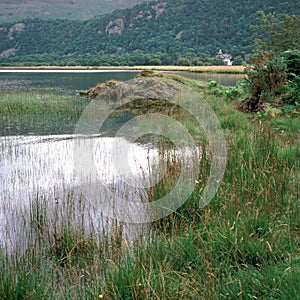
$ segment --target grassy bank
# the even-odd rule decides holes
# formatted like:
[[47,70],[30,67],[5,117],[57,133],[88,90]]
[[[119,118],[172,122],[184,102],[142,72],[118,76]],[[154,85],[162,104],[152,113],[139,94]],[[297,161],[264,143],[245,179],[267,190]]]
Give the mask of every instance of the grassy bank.
[[[200,191],[196,190],[183,207],[170,216],[151,225],[148,236],[130,242],[122,237],[122,229],[125,224],[117,224],[111,237],[103,235],[99,241],[99,232],[95,231],[87,234],[81,224],[73,224],[66,217],[60,225],[59,233],[53,234],[50,227],[54,221],[48,218],[46,199],[37,201],[32,205],[30,214],[32,232],[27,236],[33,247],[24,253],[14,253],[10,256],[3,252],[0,256],[0,299],[299,299],[300,291],[300,256],[299,252],[300,234],[300,205],[299,201],[300,169],[299,162],[300,146],[296,135],[288,135],[289,142],[268,122],[268,118],[258,120],[253,116],[249,117],[235,110],[234,101],[240,94],[232,89],[224,89],[213,83],[203,83],[178,77],[177,79],[186,83],[203,95],[219,117],[227,141],[228,157],[227,166],[221,187],[209,205],[201,209],[198,207]],[[299,122],[294,121],[294,130],[299,130]],[[276,127],[285,126],[283,121],[277,123]],[[68,214],[72,216],[72,205]],[[204,168],[203,173],[209,172]]]

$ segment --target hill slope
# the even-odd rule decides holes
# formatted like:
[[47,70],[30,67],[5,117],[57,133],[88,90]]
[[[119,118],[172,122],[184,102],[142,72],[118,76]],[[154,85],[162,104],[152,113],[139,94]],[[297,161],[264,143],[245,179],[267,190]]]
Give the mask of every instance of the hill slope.
[[94,16],[110,12],[116,9],[123,9],[144,1],[146,0],[1,0],[0,5],[0,22],[4,22],[21,20],[27,18],[33,18],[31,17],[46,19],[88,19]]
[[227,1],[219,0],[202,1],[186,0],[173,0],[142,3],[129,9],[117,10],[110,14],[100,16],[87,21],[55,20],[29,20],[14,24],[7,24],[0,26],[0,63],[5,64],[15,63],[50,64],[87,64],[91,65],[120,64],[168,64],[192,62],[208,62],[210,58],[215,56],[220,48],[235,53],[248,53],[252,50],[251,46],[254,38],[257,34],[252,26],[256,21],[258,10],[296,14],[300,14],[300,6],[294,1],[264,0],[266,1],[234,0]]

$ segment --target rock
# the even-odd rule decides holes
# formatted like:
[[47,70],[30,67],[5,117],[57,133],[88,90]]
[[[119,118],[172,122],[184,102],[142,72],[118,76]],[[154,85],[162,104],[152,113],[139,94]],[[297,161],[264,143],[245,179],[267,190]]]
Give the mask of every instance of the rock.
[[89,89],[90,90],[85,91],[81,91],[80,94],[82,96],[86,96],[89,100],[93,99],[103,92],[105,90],[112,87],[113,86],[118,85],[123,83],[120,81],[112,80],[106,81],[108,82],[98,84],[97,86]]
[[140,73],[132,80],[124,82],[112,80],[106,81],[108,82],[98,84],[97,86],[90,89],[86,91],[80,92],[80,95],[85,96],[90,100],[99,101],[117,101],[124,103],[139,99],[151,99],[170,100],[179,92],[183,85],[183,84],[171,79],[163,77],[163,74],[153,73],[155,72],[146,70]]
[[166,77],[161,74],[157,74],[150,71],[143,71],[137,75],[134,79],[125,82],[113,81],[102,83],[93,88],[92,88],[85,92],[81,92],[81,95],[87,96],[90,100],[96,104],[100,102],[109,104],[115,103],[121,109],[128,109],[134,115],[149,113],[160,112],[169,115],[176,113],[178,110],[178,105],[175,104],[173,100],[178,96],[183,89],[185,85],[182,83]]

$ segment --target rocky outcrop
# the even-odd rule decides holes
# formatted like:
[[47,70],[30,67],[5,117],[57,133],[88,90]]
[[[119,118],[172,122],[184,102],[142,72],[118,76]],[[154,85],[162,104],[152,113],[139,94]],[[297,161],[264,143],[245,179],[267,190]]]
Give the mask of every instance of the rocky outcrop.
[[14,48],[10,48],[6,50],[4,50],[1,54],[0,52],[0,57],[8,57],[12,55],[15,55],[16,53],[16,49]]
[[109,34],[121,34],[123,32],[124,28],[124,20],[121,18],[119,18],[113,21],[110,21],[106,27],[106,28],[105,32]]
[[87,96],[90,100],[97,101],[120,101],[126,103],[138,99],[152,99],[171,100],[175,95],[179,91],[182,84],[175,81],[171,79],[165,78],[162,74],[158,73],[154,73],[151,71],[142,71],[132,80],[125,82],[118,81],[112,80],[100,84],[86,91],[79,93],[82,95]]
[[136,78],[126,82],[110,81],[102,83],[91,89],[85,92],[81,92],[81,95],[85,95],[92,101],[96,103],[99,101],[104,101],[107,103],[117,103],[121,106],[125,104],[125,106],[132,114],[137,115],[143,113],[148,113],[162,111],[166,114],[172,114],[177,110],[176,105],[172,103],[174,99],[182,89],[184,85],[174,80],[165,77],[161,74],[153,73],[150,71],[144,71],[138,74]]
[[122,84],[122,82],[113,80],[106,81],[108,82],[98,84],[97,86],[93,87],[86,91],[81,91],[80,94],[81,96],[85,96],[90,100],[94,99],[95,98],[99,95],[100,95],[110,88],[114,86]]
[[17,34],[18,34],[22,32],[26,27],[27,26],[23,23],[17,23],[12,26],[11,26],[9,30],[8,35],[9,40],[13,40],[16,33]]

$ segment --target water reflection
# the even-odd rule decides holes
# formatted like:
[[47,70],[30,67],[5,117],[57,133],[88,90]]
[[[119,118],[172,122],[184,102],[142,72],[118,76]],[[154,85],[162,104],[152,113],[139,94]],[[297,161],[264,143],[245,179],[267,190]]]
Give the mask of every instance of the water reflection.
[[[19,201],[18,205],[26,205],[27,201],[33,198],[38,194],[51,194],[57,197],[64,189],[76,187],[82,180],[100,180],[106,183],[113,183],[122,180],[126,181],[133,177],[146,178],[151,172],[150,168],[157,160],[158,150],[149,148],[145,145],[141,145],[130,143],[124,139],[119,138],[105,137],[75,138],[71,135],[54,136],[9,136],[0,138],[1,151],[0,156],[0,161],[1,165],[0,174],[1,191],[0,198],[1,203],[10,203]],[[94,167],[97,173],[97,178],[80,178],[75,181],[73,172],[74,164],[73,152],[75,140],[86,144],[86,148],[94,145]],[[114,162],[112,147],[117,147],[121,149],[128,148],[128,156],[122,158],[128,160],[127,168],[118,166],[118,162]],[[90,166],[86,165],[83,169],[87,170]],[[92,173],[87,171],[88,175]]]
[[[122,138],[105,137],[101,136],[47,135],[49,136],[12,136],[0,137],[0,228],[0,246],[11,250],[16,248],[21,241],[24,248],[28,247],[27,240],[32,228],[32,212],[44,210],[53,227],[59,226],[63,218],[69,218],[75,227],[80,224],[85,227],[85,232],[91,230],[103,233],[104,227],[109,231],[113,221],[105,217],[99,207],[86,196],[82,195],[82,191],[87,188],[89,192],[95,193],[101,202],[110,201],[107,190],[117,197],[128,201],[143,202],[148,201],[148,191],[142,187],[155,185],[164,175],[167,167],[164,161],[171,161],[166,155],[161,156],[158,149],[151,144],[142,144],[132,143]],[[77,167],[74,163],[74,149],[79,143],[83,144],[87,147],[93,147],[94,159],[94,166],[85,165],[79,170],[85,170],[82,174],[73,169]],[[140,235],[143,227],[138,228],[129,225],[124,228],[128,239],[133,240],[136,235]],[[184,160],[179,154],[180,150],[174,153],[179,160]],[[117,159],[112,153],[122,153]],[[112,147],[118,147],[113,152]],[[91,166],[95,172],[90,172]],[[126,156],[123,155],[126,148]],[[187,152],[189,156],[193,155]]]
[[[33,225],[41,214],[50,222],[48,230],[57,232],[59,225],[64,221],[71,222],[73,227],[82,226],[85,232],[94,231],[101,233],[105,229],[106,233],[110,231],[112,220],[106,218],[95,203],[90,202],[88,197],[82,194],[82,188],[97,196],[101,202],[110,201],[104,189],[98,188],[104,186],[121,198],[130,201],[144,202],[149,200],[148,190],[140,187],[150,187],[159,182],[166,172],[166,161],[175,162],[175,168],[178,161],[188,161],[183,158],[184,153],[191,157],[196,153],[189,153],[189,149],[178,149],[173,154],[176,159],[172,160],[167,155],[163,154],[152,144],[138,144],[124,139],[98,135],[88,136],[76,136],[68,134],[52,135],[34,132],[33,136],[25,136],[21,135],[0,137],[0,245],[8,249],[15,249],[18,243],[22,242],[22,247],[27,248],[27,240],[35,240],[27,237],[32,233]],[[5,88],[13,89],[15,84],[20,88],[25,86],[50,87],[76,90],[85,89],[101,81],[118,78],[109,76],[100,80],[97,73],[86,74],[86,83],[82,79],[85,74],[78,72],[78,79],[74,73],[60,75],[47,72],[42,75],[38,72],[30,75],[26,73],[13,74],[16,78],[7,80],[7,75],[0,74],[0,87],[4,83]],[[93,147],[93,165],[83,164],[79,169],[82,173],[74,172],[74,146],[77,142],[84,147],[80,149]],[[141,235],[141,227],[137,228],[126,225],[125,229],[130,241],[137,235]],[[128,149],[126,156],[121,156],[119,161],[111,154]],[[129,80],[123,76],[129,75],[124,72],[120,72],[121,80]],[[90,75],[95,76],[96,83],[90,81]],[[82,151],[82,156],[90,151]],[[131,71],[130,77],[136,75]],[[124,118],[130,118],[130,115],[125,115]],[[200,151],[195,155],[200,157]],[[123,158],[127,163],[123,165]],[[117,148],[112,151],[112,146]],[[186,162],[186,168],[190,167]],[[89,172],[91,167],[93,172]],[[131,212],[136,214],[141,212]]]
[[[86,231],[91,223],[93,229],[97,228],[100,232],[103,228],[105,218],[100,218],[100,212],[86,199],[82,199],[80,185],[87,181],[87,178],[74,177],[73,149],[75,140],[83,142],[89,145],[92,140],[95,146],[95,167],[97,171],[97,178],[88,178],[92,183],[98,180],[114,189],[115,193],[126,193],[127,199],[133,198],[137,201],[139,196],[145,201],[146,194],[138,193],[134,190],[117,183],[136,176],[147,179],[151,174],[149,166],[153,164],[153,159],[157,159],[157,150],[149,149],[144,145],[133,144],[121,138],[115,143],[114,138],[104,137],[75,138],[71,135],[61,135],[59,136],[9,136],[0,138],[1,151],[0,156],[0,204],[0,245],[5,244],[9,241],[15,243],[19,240],[26,240],[24,228],[30,229],[30,212],[34,202],[38,199],[44,199],[43,204],[47,206],[47,214],[49,218],[55,220],[55,210],[62,211],[66,201],[70,201],[75,211],[72,222],[77,223],[81,220],[83,216],[88,216],[85,222]],[[129,151],[127,159],[129,168],[117,169],[112,160],[111,149],[114,144],[120,147],[126,147]],[[80,205],[84,201],[84,211]]]

